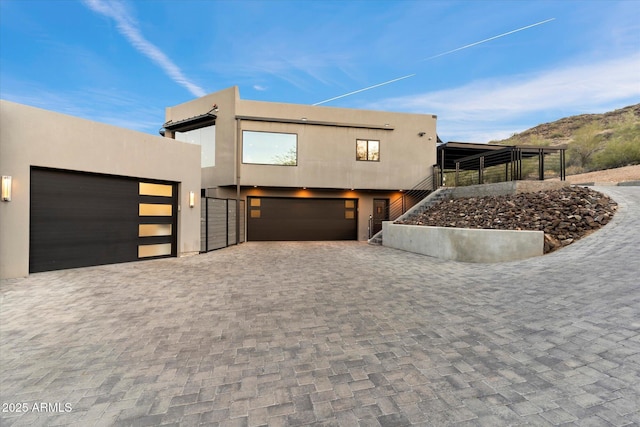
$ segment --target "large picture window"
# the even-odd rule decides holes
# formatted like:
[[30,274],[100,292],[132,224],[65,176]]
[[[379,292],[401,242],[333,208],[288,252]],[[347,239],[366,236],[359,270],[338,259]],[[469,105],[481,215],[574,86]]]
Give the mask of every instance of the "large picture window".
[[243,131],[243,146],[242,159],[243,163],[274,165],[297,166],[297,134],[250,131]]
[[361,161],[380,161],[380,141],[376,140],[362,140],[358,139],[356,142],[356,160]]
[[184,132],[175,132],[175,139],[179,141],[195,144],[201,146],[201,167],[210,167],[215,166],[215,125],[205,127]]

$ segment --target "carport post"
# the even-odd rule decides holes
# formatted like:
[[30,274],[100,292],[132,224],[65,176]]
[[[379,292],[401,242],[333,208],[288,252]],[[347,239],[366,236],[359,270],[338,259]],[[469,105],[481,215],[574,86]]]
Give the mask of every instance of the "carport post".
[[443,186],[444,184],[444,180],[445,160],[445,151],[443,148],[441,151],[441,169],[440,182],[440,186]]
[[544,180],[544,149],[540,147],[538,155],[539,157],[539,180]]

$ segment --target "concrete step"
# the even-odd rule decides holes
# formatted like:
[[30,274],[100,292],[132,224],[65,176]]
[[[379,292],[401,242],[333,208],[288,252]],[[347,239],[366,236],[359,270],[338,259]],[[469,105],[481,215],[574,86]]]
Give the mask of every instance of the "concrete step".
[[368,243],[372,245],[382,245],[383,239],[381,231],[380,233],[368,240]]
[[[420,214],[432,206],[440,202],[449,198],[449,193],[452,191],[448,189],[441,189],[435,194],[431,193],[411,209],[415,210],[413,214]],[[368,244],[377,245],[382,245],[383,241],[383,235],[381,231],[368,240]]]

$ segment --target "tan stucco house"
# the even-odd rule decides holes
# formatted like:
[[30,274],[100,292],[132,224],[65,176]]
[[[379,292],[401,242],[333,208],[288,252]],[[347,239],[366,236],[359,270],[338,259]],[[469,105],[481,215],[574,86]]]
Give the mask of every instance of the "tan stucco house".
[[202,165],[201,185],[205,196],[221,198],[238,198],[246,202],[246,240],[367,240],[385,218],[389,205],[432,173],[432,167],[436,161],[436,116],[242,100],[236,86],[167,109],[163,133],[168,138],[200,144],[202,148]]
[[207,231],[203,229],[202,215],[213,215],[202,208],[211,200],[232,200],[236,207],[235,240],[366,240],[388,213],[388,206],[431,173],[436,159],[436,116],[241,100],[237,86],[169,108],[159,137],[2,100],[0,103],[0,173],[11,194],[0,202],[0,278],[22,277],[34,272],[200,253]]
[[10,201],[0,201],[0,278],[22,277],[34,272],[138,260],[199,252],[200,211],[189,207],[189,193],[199,194],[200,188],[200,147],[163,138],[2,100],[0,104],[0,175],[11,178]]

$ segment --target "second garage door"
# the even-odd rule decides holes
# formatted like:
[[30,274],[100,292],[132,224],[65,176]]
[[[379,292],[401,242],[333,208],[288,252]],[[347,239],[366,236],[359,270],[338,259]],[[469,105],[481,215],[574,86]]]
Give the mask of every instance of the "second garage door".
[[323,240],[357,240],[357,199],[292,198],[264,197],[248,197],[248,240],[257,241],[300,241]]

